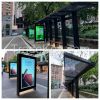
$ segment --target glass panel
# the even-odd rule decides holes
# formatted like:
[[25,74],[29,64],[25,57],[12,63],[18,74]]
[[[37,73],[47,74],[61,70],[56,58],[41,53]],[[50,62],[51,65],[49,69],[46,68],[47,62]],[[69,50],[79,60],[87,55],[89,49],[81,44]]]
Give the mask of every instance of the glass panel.
[[[66,77],[75,78],[73,77],[75,77],[87,67],[87,64],[83,62],[69,58],[65,58],[65,59],[64,63],[65,61],[64,67],[64,71],[65,69],[64,73]],[[67,79],[68,79],[69,78],[67,78]]]

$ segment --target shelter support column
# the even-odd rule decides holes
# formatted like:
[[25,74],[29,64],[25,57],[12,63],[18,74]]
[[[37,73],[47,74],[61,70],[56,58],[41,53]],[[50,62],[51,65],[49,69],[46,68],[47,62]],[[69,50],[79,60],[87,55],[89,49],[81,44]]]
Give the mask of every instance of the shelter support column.
[[74,95],[74,85],[72,81],[71,88],[71,93],[73,97]]
[[50,38],[50,45],[53,45],[53,41],[52,32],[52,20],[49,20],[49,22],[48,26],[49,24],[48,28],[49,26]]
[[62,42],[63,46],[63,49],[66,49],[67,45],[66,34],[65,27],[66,29],[65,24],[65,16],[61,16],[61,20],[62,32],[62,40],[63,44]]
[[78,83],[78,79],[75,79],[75,97],[78,98],[79,98],[79,90]]
[[46,43],[48,40],[48,36],[49,32],[48,27],[48,21],[46,21],[45,24],[45,33]]
[[78,22],[77,11],[72,11],[72,21],[73,31],[72,29],[73,33],[74,42],[74,46],[76,49],[80,48],[79,39],[78,26]]
[[59,41],[58,34],[58,27],[57,22],[57,18],[54,18],[54,25],[55,37],[55,47],[58,47],[59,46],[59,42],[58,44]]

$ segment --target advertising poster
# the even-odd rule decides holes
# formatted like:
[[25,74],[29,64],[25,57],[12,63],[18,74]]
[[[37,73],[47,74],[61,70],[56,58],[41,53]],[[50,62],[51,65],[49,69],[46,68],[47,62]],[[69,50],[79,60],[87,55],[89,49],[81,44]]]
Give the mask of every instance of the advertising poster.
[[35,80],[35,60],[31,58],[21,57],[21,89],[22,89],[34,86],[35,82],[34,84]]
[[14,76],[17,75],[17,63],[10,63],[10,76]]
[[29,38],[34,38],[34,30],[33,29],[29,29]]
[[35,36],[36,40],[37,41],[44,41],[44,26],[40,25],[42,26],[37,25],[36,28],[36,38]]

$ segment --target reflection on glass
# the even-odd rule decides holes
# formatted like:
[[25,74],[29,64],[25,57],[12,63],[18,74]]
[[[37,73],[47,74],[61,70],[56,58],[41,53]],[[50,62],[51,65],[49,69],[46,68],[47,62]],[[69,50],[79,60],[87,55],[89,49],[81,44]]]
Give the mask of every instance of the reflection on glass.
[[76,76],[83,70],[84,70],[85,67],[86,69],[87,64],[83,62],[69,58],[66,57],[65,60],[65,69],[64,67],[66,76],[70,76],[71,78],[71,76],[75,77]]

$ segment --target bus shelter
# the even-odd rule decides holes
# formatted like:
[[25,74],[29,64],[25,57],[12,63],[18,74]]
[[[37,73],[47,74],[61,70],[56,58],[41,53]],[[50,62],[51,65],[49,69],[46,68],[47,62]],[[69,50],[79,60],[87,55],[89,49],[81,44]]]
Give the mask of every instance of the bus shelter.
[[84,9],[92,8],[94,7],[98,7],[98,2],[71,2],[71,3],[67,5],[63,8],[57,11],[50,14],[44,18],[39,20],[34,23],[37,24],[41,24],[45,26],[45,38],[48,43],[49,41],[51,46],[53,42],[54,44],[55,42],[55,47],[59,46],[57,45],[60,44],[59,40],[59,36],[58,23],[59,21],[61,24],[61,39],[62,37],[61,41],[62,39],[61,43],[62,45],[64,50],[65,49],[69,46],[68,45],[67,37],[66,26],[65,21],[68,20],[70,20],[71,18],[72,22],[72,32],[73,40],[73,44],[72,48],[78,49],[79,47],[80,49],[79,34],[79,30],[78,26],[79,20],[78,12]]
[[81,78],[81,74],[82,75],[95,66],[95,63],[92,62],[84,59],[80,57],[73,55],[69,53],[65,52],[64,55],[64,72],[65,80],[64,84],[66,88],[71,94],[73,97],[79,98],[79,81],[78,83],[80,76]]

